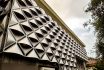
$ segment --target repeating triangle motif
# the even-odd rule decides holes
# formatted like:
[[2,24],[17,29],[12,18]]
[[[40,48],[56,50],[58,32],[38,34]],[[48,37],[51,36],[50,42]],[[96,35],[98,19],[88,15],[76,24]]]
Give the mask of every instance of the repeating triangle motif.
[[6,39],[5,48],[6,48],[15,43],[15,40],[9,30],[8,29],[8,33],[6,37],[8,37]]
[[49,60],[49,59],[46,53],[45,53],[42,58],[42,60]]
[[[73,38],[70,37],[65,30],[60,27],[50,16],[46,14],[44,10],[38,6],[34,0],[13,0],[13,4],[10,12],[10,16],[7,28],[5,44],[2,52],[20,54],[18,55],[24,56],[30,58],[39,59],[52,62],[57,63],[60,65],[62,65],[62,69],[65,70],[69,70],[70,68],[71,67],[76,68],[76,55],[84,60],[88,60],[87,59],[86,53],[84,48],[83,48],[75,42],[74,42]],[[2,30],[1,26],[5,28],[5,24],[3,25],[4,24],[0,24],[0,39],[1,39],[2,39],[3,35],[3,28]],[[6,7],[6,8],[9,7],[10,2],[9,1]],[[1,40],[0,40],[0,49],[1,47]],[[4,20],[3,23],[5,23],[6,20]],[[76,51],[80,49],[83,49],[79,51]],[[81,54],[83,55],[80,55]]]
[[33,50],[26,56],[32,58],[37,58],[38,59],[39,58],[35,51],[36,50]]

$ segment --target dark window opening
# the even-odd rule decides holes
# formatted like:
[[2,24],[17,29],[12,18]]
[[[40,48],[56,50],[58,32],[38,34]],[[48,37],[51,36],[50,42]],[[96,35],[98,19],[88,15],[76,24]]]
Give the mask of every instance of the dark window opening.
[[32,27],[37,28],[39,27],[35,24],[36,23],[30,22],[28,23],[30,23]]
[[11,29],[12,33],[17,36],[22,36],[25,35],[21,32],[17,30]]
[[25,0],[28,6],[34,6],[32,4],[29,0]]
[[58,39],[55,40],[58,42],[60,42],[60,40]]
[[46,31],[42,29],[41,28],[42,33],[47,34],[47,31]]
[[66,40],[62,40],[65,42],[66,42]]
[[63,39],[61,38],[63,37],[59,36],[58,35],[59,39]]
[[52,25],[55,26],[56,26],[55,23],[51,22]]
[[60,33],[61,37],[62,36],[64,35]]
[[63,49],[63,46],[60,46],[61,49]]
[[43,17],[48,21],[50,21],[50,19],[46,16]]
[[41,49],[36,49],[39,54],[45,54],[42,52],[45,52]]
[[58,30],[61,30],[59,29],[61,28],[57,27]]
[[32,18],[32,16],[29,12],[25,11],[23,11],[25,15],[29,18]]
[[15,14],[17,18],[21,20],[25,20],[25,17],[21,14],[17,12],[14,11]]
[[37,20],[36,19],[37,24],[42,25],[43,25],[41,21]]
[[49,39],[46,39],[48,43],[49,42],[53,42]]
[[0,32],[0,36],[1,36],[3,32],[1,30]]
[[52,31],[53,35],[57,35],[57,33],[53,32]]
[[27,44],[21,43],[19,43],[22,48],[25,49],[31,49],[31,46]]
[[65,43],[62,43],[62,45],[65,45]]
[[46,26],[45,27],[47,31],[50,31],[50,28]]
[[66,34],[62,31],[61,30],[62,34]]
[[47,55],[51,57],[52,56],[54,55],[51,53],[47,53]]
[[56,49],[53,47],[51,47],[51,48],[54,53]]
[[58,33],[59,31],[55,29],[55,32]]
[[36,8],[35,8],[37,13],[40,14],[42,14],[41,10],[40,10]]
[[52,35],[49,36],[53,39],[56,38]]
[[42,43],[41,42],[42,46],[47,47],[48,47],[48,44]]
[[52,28],[54,27],[50,24],[48,24],[50,28]]
[[56,43],[53,44],[56,46],[58,46],[58,44]]
[[1,10],[0,13],[1,14],[4,12]]
[[47,22],[44,18],[40,18],[42,22],[46,23]]
[[22,6],[26,7],[26,5],[22,0],[18,0],[18,3]]
[[67,39],[67,37],[63,37],[66,39]]
[[4,8],[6,7],[9,1],[5,1],[1,0],[3,1],[0,0],[1,4],[0,2],[1,5],[0,6]]
[[31,13],[35,16],[39,16],[38,15],[35,11],[30,9]]
[[29,38],[33,43],[37,43],[38,41],[38,40],[30,37]]
[[42,34],[38,33],[35,34],[40,38],[43,38],[44,36]]
[[24,25],[22,25],[24,29],[25,30],[29,32],[33,30],[29,27]]

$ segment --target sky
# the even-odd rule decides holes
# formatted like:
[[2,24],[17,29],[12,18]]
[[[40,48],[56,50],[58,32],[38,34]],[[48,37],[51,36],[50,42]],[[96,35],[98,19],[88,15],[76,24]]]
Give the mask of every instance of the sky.
[[96,39],[95,35],[94,34],[94,28],[91,28],[90,31],[88,27],[85,28],[83,25],[84,23],[88,21],[91,17],[90,18],[90,14],[84,12],[88,5],[90,1],[91,0],[45,0],[49,5],[60,17],[66,24],[72,31],[73,29],[73,31],[82,41],[86,46],[87,55],[90,57],[94,57],[97,55],[93,52],[95,52],[94,46]]

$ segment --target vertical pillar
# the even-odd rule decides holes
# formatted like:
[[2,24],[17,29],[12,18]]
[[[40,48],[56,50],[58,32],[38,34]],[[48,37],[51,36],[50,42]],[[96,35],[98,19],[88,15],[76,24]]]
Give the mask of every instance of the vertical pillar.
[[0,52],[0,70],[1,70],[2,62],[2,57]]
[[86,68],[86,62],[83,62],[84,68],[84,70],[88,70]]

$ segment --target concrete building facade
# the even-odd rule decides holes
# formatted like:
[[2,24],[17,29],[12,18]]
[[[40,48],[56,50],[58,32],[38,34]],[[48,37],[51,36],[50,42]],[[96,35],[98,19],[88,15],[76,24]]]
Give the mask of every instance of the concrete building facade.
[[4,9],[1,9],[0,18],[0,70],[85,70],[86,68],[87,54],[85,48],[84,49],[85,46],[81,40],[70,30],[60,18],[48,5],[44,0],[5,0],[4,3],[5,4],[0,7]]

